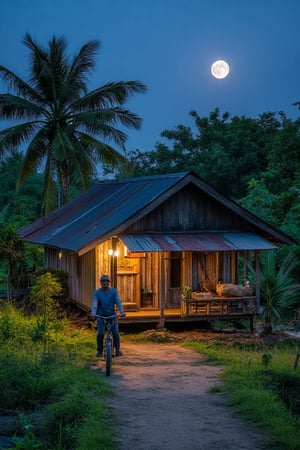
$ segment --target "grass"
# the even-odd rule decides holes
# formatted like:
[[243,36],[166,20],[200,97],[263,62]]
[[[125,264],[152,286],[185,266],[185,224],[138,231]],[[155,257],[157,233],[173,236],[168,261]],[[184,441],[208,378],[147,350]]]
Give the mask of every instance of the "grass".
[[168,330],[159,330],[152,329],[139,333],[126,335],[126,339],[131,342],[138,343],[144,343],[148,342],[157,343],[167,343],[172,341],[172,338]]
[[198,342],[189,342],[185,344],[202,354],[212,363],[223,365],[224,369],[222,377],[223,389],[229,405],[233,408],[246,420],[252,422],[270,437],[270,448],[280,450],[300,450],[300,374],[294,368],[295,357],[299,349],[299,341],[285,339],[271,345],[252,342],[246,343],[235,341],[229,345],[216,341],[209,344]]
[[1,386],[0,411],[2,415],[14,415],[20,417],[20,423],[14,431],[17,447],[24,450],[36,448],[47,450],[71,450],[89,450],[99,448],[107,450],[114,450],[114,431],[112,425],[113,421],[104,404],[104,397],[112,394],[105,381],[96,370],[91,370],[95,351],[95,334],[88,330],[74,330],[64,320],[59,326],[59,331],[52,332],[47,347],[47,352],[43,351],[43,341],[36,341],[36,317],[28,317],[10,305],[4,305],[0,310],[0,382]]

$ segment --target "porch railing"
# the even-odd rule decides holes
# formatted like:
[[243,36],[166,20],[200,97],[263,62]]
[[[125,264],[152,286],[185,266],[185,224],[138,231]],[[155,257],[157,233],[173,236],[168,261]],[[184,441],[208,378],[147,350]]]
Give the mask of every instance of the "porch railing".
[[208,299],[199,299],[189,298],[182,301],[182,315],[185,316],[246,316],[257,314],[257,305],[255,296],[245,297],[222,297],[218,296],[216,297],[212,297]]

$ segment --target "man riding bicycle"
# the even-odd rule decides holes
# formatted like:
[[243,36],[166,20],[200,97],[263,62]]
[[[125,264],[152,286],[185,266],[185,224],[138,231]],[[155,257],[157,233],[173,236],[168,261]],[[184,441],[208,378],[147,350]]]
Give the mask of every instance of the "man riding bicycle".
[[[105,316],[107,317],[113,315],[115,311],[115,306],[117,306],[121,316],[124,318],[125,314],[123,306],[116,289],[109,286],[110,279],[108,275],[102,275],[100,279],[101,288],[95,290],[93,297],[93,301],[91,313],[91,317],[101,316]],[[102,357],[103,353],[104,322],[101,318],[97,317],[97,357]],[[112,325],[112,332],[114,340],[114,344],[116,351],[116,356],[122,356],[122,353],[120,349],[120,339],[117,320]]]

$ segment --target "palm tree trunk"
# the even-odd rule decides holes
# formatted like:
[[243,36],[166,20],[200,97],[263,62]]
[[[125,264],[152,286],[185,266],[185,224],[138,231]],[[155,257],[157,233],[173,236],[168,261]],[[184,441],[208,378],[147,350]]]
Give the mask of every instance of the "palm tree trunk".
[[58,207],[59,207],[67,203],[68,201],[69,180],[68,175],[68,170],[65,169],[65,167],[61,166],[58,169],[59,174],[58,187]]

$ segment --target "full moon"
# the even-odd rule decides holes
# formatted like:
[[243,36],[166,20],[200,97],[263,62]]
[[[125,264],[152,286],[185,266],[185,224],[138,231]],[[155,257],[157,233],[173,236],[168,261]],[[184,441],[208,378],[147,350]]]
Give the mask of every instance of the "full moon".
[[211,67],[211,73],[215,78],[220,79],[225,78],[229,73],[230,69],[229,65],[226,61],[222,60],[218,60],[213,63]]

